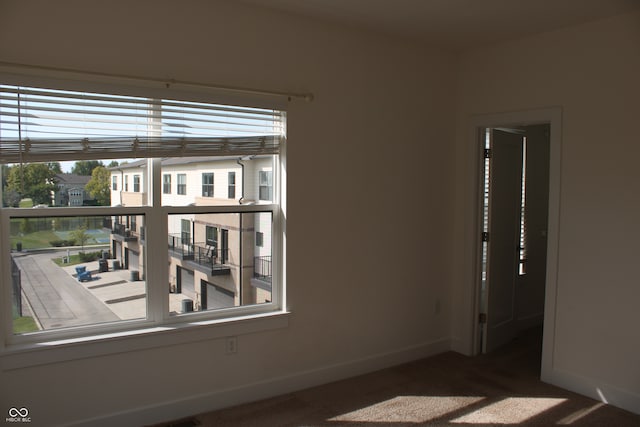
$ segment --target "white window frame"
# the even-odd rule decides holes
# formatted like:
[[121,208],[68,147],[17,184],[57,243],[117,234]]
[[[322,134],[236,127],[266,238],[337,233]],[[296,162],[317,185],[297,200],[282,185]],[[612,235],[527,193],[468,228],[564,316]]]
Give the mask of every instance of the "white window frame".
[[171,175],[170,173],[167,173],[163,174],[163,188],[162,190],[163,194],[171,194]]
[[228,194],[227,194],[229,199],[235,199],[236,197],[236,173],[235,171],[231,171],[227,173],[228,185]]
[[[269,201],[273,199],[274,195],[273,196],[274,188],[273,190],[274,184],[273,170],[260,170],[258,174],[259,179],[258,180],[258,197],[260,201]],[[263,198],[262,189],[265,188],[268,194],[271,198]],[[264,176],[267,182],[264,185],[262,182],[262,177]]]
[[[178,173],[176,178],[177,186],[176,194],[179,195],[187,195],[187,174],[183,173]],[[181,182],[181,178],[183,178],[184,182],[182,184]]]
[[[215,172],[201,172],[201,179],[202,183],[201,192],[202,197],[214,197],[215,185]],[[206,182],[205,184],[205,178],[207,178]],[[208,182],[210,177],[210,183]]]
[[[0,323],[0,362],[5,369],[9,369],[117,353],[124,349],[133,350],[218,338],[245,333],[252,333],[289,326],[285,292],[286,268],[284,229],[286,202],[286,183],[282,171],[286,161],[286,142],[282,143],[280,154],[273,157],[273,200],[270,204],[218,206],[163,206],[161,199],[163,186],[160,158],[147,159],[147,174],[142,191],[149,191],[148,205],[137,207],[61,207],[53,209],[0,208],[0,306],[3,313]],[[10,270],[9,219],[13,217],[35,218],[40,217],[87,216],[109,216],[144,215],[147,232],[146,252],[147,278],[147,317],[143,319],[39,331],[30,334],[14,335],[11,311],[12,291]],[[274,259],[272,297],[269,303],[176,315],[170,315],[167,285],[169,273],[166,268],[150,268],[154,265],[167,265],[166,233],[168,217],[172,214],[249,213],[271,212],[273,220],[273,252]],[[32,85],[43,81],[51,87],[100,92],[106,83],[81,79],[74,73],[74,81],[57,80],[57,76],[11,76],[11,84]],[[216,93],[204,92],[196,94],[189,92],[191,99],[204,102],[223,103],[225,99],[216,99]],[[125,89],[129,83],[115,78],[107,83]],[[127,175],[124,175],[123,191],[127,191]],[[134,88],[139,93],[145,90],[143,86]],[[262,98],[256,105],[266,107]],[[277,109],[282,109],[280,105],[272,105]],[[5,76],[0,68],[0,78]],[[62,81],[62,86],[55,82]]]

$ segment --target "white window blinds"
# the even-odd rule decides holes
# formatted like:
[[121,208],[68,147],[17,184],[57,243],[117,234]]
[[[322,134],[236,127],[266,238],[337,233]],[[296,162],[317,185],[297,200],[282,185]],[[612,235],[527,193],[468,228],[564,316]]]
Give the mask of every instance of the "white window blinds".
[[216,156],[240,156],[278,153],[284,137],[284,113],[277,110],[231,106],[198,102],[148,98],[8,85],[0,85],[0,163],[40,162],[92,159]]

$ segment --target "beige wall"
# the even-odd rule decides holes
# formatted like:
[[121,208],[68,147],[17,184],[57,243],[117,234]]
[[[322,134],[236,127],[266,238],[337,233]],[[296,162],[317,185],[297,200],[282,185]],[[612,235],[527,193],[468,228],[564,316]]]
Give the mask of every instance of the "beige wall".
[[[212,395],[210,406],[257,397],[278,389],[258,386],[262,382],[282,379],[282,384],[305,384],[305,377],[326,380],[448,348],[450,317],[449,295],[453,198],[453,96],[455,75],[453,57],[400,42],[228,3],[209,1],[87,1],[4,1],[0,7],[0,60],[97,71],[291,91],[312,91],[314,102],[293,101],[288,110],[288,212],[287,220],[288,304],[292,313],[288,328],[239,336],[237,356],[224,355],[224,340],[210,340],[0,372],[2,391],[10,390],[13,402],[25,402],[34,416],[53,424],[139,409],[149,405],[169,406],[176,417],[191,409],[190,400]],[[253,384],[246,393],[233,392]]]
[[[560,207],[560,228],[553,370],[558,382],[594,396],[601,392],[609,401],[637,410],[640,406],[640,332],[639,287],[637,277],[640,206],[639,187],[640,180],[638,132],[640,107],[640,13],[634,13],[463,54],[459,65],[458,106],[456,228],[454,257],[459,259],[470,241],[463,213],[472,207],[472,195],[466,185],[469,181],[468,160],[471,154],[468,127],[471,115],[562,106],[562,157]],[[464,342],[470,341],[471,286],[460,273],[456,273],[454,292],[453,337]]]

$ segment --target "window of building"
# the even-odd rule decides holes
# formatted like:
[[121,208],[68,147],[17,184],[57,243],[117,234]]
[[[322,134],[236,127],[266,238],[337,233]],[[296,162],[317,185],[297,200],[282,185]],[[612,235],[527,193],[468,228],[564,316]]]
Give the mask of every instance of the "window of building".
[[214,197],[214,174],[209,172],[207,173],[202,173],[202,197]]
[[263,247],[264,245],[264,233],[260,232],[256,232],[256,238],[255,236],[256,246],[259,247]]
[[217,247],[218,239],[218,228],[214,226],[211,226],[207,225],[206,228],[206,245],[215,248]]
[[[52,162],[71,162],[81,160],[119,161],[118,170],[110,170],[111,190],[117,190],[120,175],[124,192],[113,191],[104,205],[82,207],[82,191],[75,191],[77,207],[63,206],[52,209],[27,209],[18,207],[23,194],[12,194],[6,183],[3,193],[17,199],[15,204],[5,200],[1,212],[0,252],[4,260],[0,275],[3,294],[1,312],[14,313],[13,320],[27,314],[33,317],[33,330],[28,333],[14,328],[0,328],[1,347],[86,337],[96,340],[104,333],[137,332],[182,321],[188,329],[196,319],[214,327],[238,317],[283,311],[282,254],[283,249],[280,174],[280,156],[284,140],[284,113],[280,110],[212,104],[209,95],[189,93],[181,102],[181,92],[119,86],[101,93],[77,91],[85,83],[49,80],[49,88],[38,79],[38,87],[22,86],[30,79],[11,76],[13,83],[0,85],[0,163],[27,168]],[[44,269],[61,269],[70,284],[84,283],[64,288],[86,291],[104,311],[90,311],[80,320],[47,319],[46,312],[58,307],[56,301],[47,301],[45,290],[15,281],[36,249],[48,249],[61,248],[58,264],[49,261]],[[203,196],[213,197],[213,173],[203,171],[229,167],[230,159],[242,159],[273,170],[261,175],[260,191],[271,204],[223,204],[200,202],[196,191],[187,192],[187,175],[202,174]],[[87,284],[97,276],[80,257],[79,253],[91,254],[108,266],[97,274],[106,277],[116,268],[129,270],[131,279],[122,285],[115,279],[109,287],[109,300],[100,300],[102,294]],[[30,292],[44,302],[43,312],[21,313],[22,286],[31,286]],[[241,283],[239,271],[258,271],[254,264],[268,259],[268,278],[254,284],[249,274]],[[170,182],[170,172],[176,175],[178,199],[161,197]],[[259,223],[265,249],[257,254],[251,238]],[[48,238],[35,241],[32,234],[46,229]],[[236,175],[229,175],[229,196],[235,187]],[[181,295],[179,289],[195,289],[190,296]],[[208,295],[200,295],[200,283],[205,283]],[[118,309],[119,304],[131,304],[135,309]],[[133,176],[133,193],[129,193],[129,175]],[[44,110],[54,118],[40,119]],[[192,299],[192,306],[182,304],[184,299]],[[150,190],[141,192],[142,180]],[[62,314],[67,319],[74,319],[73,313]],[[49,203],[53,189],[46,191]]]
[[272,171],[259,171],[259,201],[271,201],[273,198],[273,178]]
[[186,189],[186,174],[177,174],[177,194],[180,195],[185,195],[187,194]]
[[182,219],[181,222],[181,243],[185,245],[190,245],[191,243],[191,221],[187,219]]
[[236,177],[235,172],[229,172],[228,175],[228,198],[231,199],[235,199],[236,195]]
[[163,194],[170,194],[171,192],[171,175],[169,174],[163,174]]

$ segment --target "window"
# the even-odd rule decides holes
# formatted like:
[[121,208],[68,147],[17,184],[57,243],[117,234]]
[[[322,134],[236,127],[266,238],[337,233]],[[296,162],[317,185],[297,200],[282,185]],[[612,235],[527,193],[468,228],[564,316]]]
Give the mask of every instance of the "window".
[[229,172],[228,175],[228,198],[231,199],[235,199],[236,189],[235,184],[236,186],[235,177],[235,172]]
[[256,232],[255,242],[257,247],[263,247],[264,243],[264,233],[260,232]]
[[206,242],[207,246],[211,246],[214,248],[218,247],[217,246],[218,238],[218,231],[217,227],[213,226],[206,226]]
[[[182,321],[187,329],[196,320],[209,321],[282,311],[282,214],[277,200],[273,200],[274,186],[279,189],[280,152],[284,138],[284,112],[271,109],[241,107],[192,101],[204,95],[189,93],[183,102],[179,91],[155,91],[117,87],[104,93],[76,92],[82,81],[70,91],[65,82],[52,80],[49,88],[0,84],[0,163],[6,163],[8,172],[58,162],[118,160],[118,167],[109,169],[110,177],[105,180],[107,189],[116,190],[121,175],[123,192],[114,191],[98,206],[28,209],[18,207],[28,195],[35,204],[50,204],[53,189],[46,188],[44,202],[35,194],[21,194],[10,187],[11,180],[3,180],[4,205],[0,210],[2,255],[10,269],[0,268],[0,284],[8,298],[2,298],[1,312],[13,313],[13,319],[32,316],[32,333],[10,328],[1,328],[0,337],[7,346],[143,329]],[[202,176],[202,195],[213,198],[214,169],[232,169],[240,157],[250,170],[271,167],[264,179],[271,204],[244,204],[200,199],[196,189],[187,191],[187,175]],[[38,254],[56,255],[42,264],[47,280],[69,281],[68,289],[79,289],[88,294],[97,310],[85,310],[82,319],[72,313],[63,313],[64,320],[48,318],[46,313],[63,305],[58,301],[48,301],[46,289],[38,288],[21,273]],[[25,286],[44,303],[32,313],[20,312]],[[265,249],[258,253],[251,238],[259,224]],[[129,270],[126,283],[111,277],[114,269]],[[229,194],[235,196],[236,172],[229,173]],[[267,279],[254,283],[249,272],[260,270]],[[178,197],[170,195],[171,175],[176,175]],[[79,201],[72,202],[82,204],[83,191],[75,189]],[[265,264],[267,258],[270,268],[256,267],[255,263]],[[129,194],[129,176],[132,175],[133,191]],[[159,92],[171,96],[158,97]]]
[[177,194],[180,195],[186,195],[186,174],[178,174],[177,177]]
[[181,243],[185,245],[190,245],[191,243],[191,221],[187,219],[182,219],[181,222]]
[[273,197],[272,171],[259,171],[259,201],[271,201]]
[[214,174],[212,173],[202,173],[202,197],[214,197]]
[[171,192],[171,175],[169,174],[163,174],[163,194],[170,194]]

